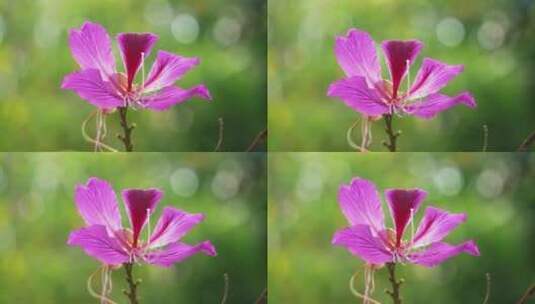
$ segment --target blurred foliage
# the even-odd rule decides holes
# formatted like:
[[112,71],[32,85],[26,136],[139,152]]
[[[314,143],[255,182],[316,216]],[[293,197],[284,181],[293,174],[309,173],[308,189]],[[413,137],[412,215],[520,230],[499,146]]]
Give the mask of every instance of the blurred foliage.
[[[398,266],[399,277],[406,279],[401,291],[406,303],[483,303],[486,289],[486,273],[491,273],[491,285],[490,303],[516,303],[528,286],[535,282],[535,188],[535,155],[506,153],[432,153],[413,153],[349,155],[345,153],[274,153],[269,156],[268,231],[268,282],[271,302],[276,303],[362,303],[349,290],[349,281],[354,272],[361,271],[358,278],[359,290],[363,290],[363,262],[343,248],[330,245],[335,231],[348,225],[338,205],[337,194],[340,185],[349,183],[353,177],[359,176],[373,181],[382,195],[384,189],[420,187],[430,193],[416,216],[416,224],[420,221],[426,206],[435,206],[454,212],[465,212],[468,220],[451,233],[444,241],[454,244],[473,238],[480,248],[481,256],[460,255],[434,268],[411,265]],[[376,272],[374,297],[382,303],[392,303],[383,290],[389,287],[386,268]],[[390,215],[385,214],[387,226],[392,227]],[[388,210],[383,200],[383,211]]]
[[[164,190],[164,196],[155,213],[157,218],[164,206],[169,205],[191,212],[203,212],[207,217],[184,238],[188,244],[210,239],[217,249],[218,257],[208,257],[200,254],[170,268],[161,268],[147,265],[135,266],[134,275],[143,280],[139,288],[142,303],[219,303],[223,295],[225,272],[229,275],[230,283],[228,303],[253,303],[266,286],[266,158],[261,153],[203,154],[173,153],[98,154],[52,153],[0,154],[0,303],[96,303],[86,289],[86,282],[91,273],[99,267],[99,263],[77,247],[70,247],[65,243],[70,232],[84,225],[73,201],[75,184],[86,182],[89,177],[96,176],[108,180],[117,192],[130,187],[156,187]],[[111,299],[124,304],[127,300],[121,292],[124,287],[124,269],[113,272],[113,293]],[[127,222],[123,204],[119,202],[124,226]]]
[[[90,145],[81,137],[80,126],[94,107],[81,99],[73,92],[61,90],[60,85],[64,76],[79,68],[71,56],[67,41],[67,31],[71,28],[78,28],[84,21],[89,20],[102,24],[113,38],[120,32],[153,32],[160,38],[147,61],[147,72],[155,57],[156,51],[161,49],[185,56],[199,56],[202,63],[176,84],[183,87],[190,87],[198,83],[205,83],[214,97],[212,104],[195,99],[160,114],[148,111],[129,112],[129,120],[138,125],[133,134],[136,151],[213,151],[218,139],[218,118],[224,118],[224,151],[244,151],[256,135],[266,127],[266,5],[264,0],[232,0],[228,1],[208,0],[76,0],[0,0],[0,129],[2,133],[0,140],[0,151],[23,151],[91,150]],[[118,113],[107,119],[111,131],[106,142],[122,149],[121,143],[114,136],[119,132]],[[122,69],[117,45],[114,38],[113,44],[118,70]]]
[[[535,43],[535,0],[439,0],[435,1],[419,0],[398,1],[394,0],[340,0],[334,1],[312,0],[270,0],[268,12],[268,89],[269,101],[270,151],[345,151],[351,149],[346,141],[346,131],[360,115],[339,101],[326,97],[327,88],[331,82],[343,77],[343,73],[336,63],[333,48],[336,35],[344,35],[349,28],[355,27],[369,32],[377,43],[387,39],[419,39],[426,45],[411,70],[411,77],[415,76],[423,58],[430,57],[452,64],[465,64],[465,70],[442,91],[449,95],[466,90],[474,93],[478,106],[474,111],[460,105],[427,122],[413,117],[395,118],[394,125],[403,132],[399,140],[400,151],[481,151],[483,146],[484,125],[488,125],[488,151],[514,151],[535,127]],[[370,149],[376,151],[387,151],[380,143],[386,138],[383,121],[378,121],[373,127],[374,143]],[[389,74],[383,63],[383,76]]]

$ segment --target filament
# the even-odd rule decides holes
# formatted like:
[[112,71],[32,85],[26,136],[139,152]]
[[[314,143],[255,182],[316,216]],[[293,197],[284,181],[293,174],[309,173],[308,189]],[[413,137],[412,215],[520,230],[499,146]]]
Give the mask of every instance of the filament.
[[151,216],[150,209],[148,208],[146,209],[147,213],[147,225],[148,227],[147,232],[148,230],[147,237],[147,247],[150,241],[151,232],[150,219],[150,214]]
[[[87,281],[87,289],[91,296],[97,299],[99,299],[101,304],[118,304],[106,296],[111,292],[111,286],[112,288],[111,279],[111,270],[108,265],[104,265],[100,267],[90,275]],[[93,277],[100,271],[101,273],[102,289],[100,294],[94,291],[93,286],[92,288],[93,282]]]
[[[87,123],[101,111],[101,110],[98,109],[92,112],[91,112],[89,116],[82,122],[81,129],[83,137],[86,141],[95,145],[95,150],[96,152],[97,148],[102,150],[102,149],[106,150],[110,152],[117,152],[119,151],[101,142],[100,141],[99,136],[102,137],[102,134],[106,134],[107,130],[106,124],[104,122],[102,128],[104,132],[101,134],[98,134],[99,132],[98,123],[97,124],[97,139],[95,139],[88,135],[86,131]],[[98,121],[98,117],[97,116],[97,121]]]
[[[349,284],[350,290],[354,296],[363,299],[363,303],[366,304],[370,303],[373,304],[381,304],[380,302],[364,294],[364,295],[359,292],[356,290],[354,282],[355,278],[358,274],[358,272],[356,272],[351,278]],[[374,284],[373,282],[372,285]]]

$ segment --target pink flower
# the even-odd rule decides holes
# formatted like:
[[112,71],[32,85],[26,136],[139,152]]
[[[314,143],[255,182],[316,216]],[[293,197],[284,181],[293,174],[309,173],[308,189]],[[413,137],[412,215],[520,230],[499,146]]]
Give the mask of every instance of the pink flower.
[[179,79],[190,70],[199,64],[199,58],[187,58],[164,51],[158,51],[157,57],[146,79],[144,74],[142,84],[135,84],[134,80],[138,71],[144,67],[144,62],[159,37],[151,33],[119,33],[117,38],[126,74],[117,72],[110,38],[105,28],[98,24],[90,22],[85,22],[80,29],[70,29],[69,34],[69,44],[73,56],[82,70],[65,76],[61,88],[75,91],[81,98],[101,109],[109,110],[119,107],[131,106],[151,109],[155,111],[161,111],[166,110],[172,106],[186,101],[194,97],[211,100],[210,93],[204,85],[199,85],[189,89],[184,89],[174,86],[175,81]]
[[181,238],[205,218],[203,214],[191,214],[172,207],[165,207],[154,229],[148,233],[147,239],[143,242],[141,235],[144,227],[150,225],[150,218],[163,194],[159,189],[127,189],[122,192],[124,202],[131,227],[131,229],[123,228],[115,193],[112,188],[106,181],[95,178],[90,178],[86,185],[77,185],[75,193],[75,201],[79,212],[87,226],[71,233],[68,240],[69,245],[79,246],[89,255],[106,264],[117,265],[124,263],[141,262],[167,267],[182,261],[195,254],[201,252],[210,256],[216,256],[216,251],[210,241],[204,241],[196,245],[191,245],[180,242]]
[[332,244],[344,247],[352,253],[370,264],[381,264],[391,262],[413,263],[429,267],[435,266],[454,256],[464,252],[474,256],[480,256],[479,250],[474,241],[470,240],[458,245],[451,245],[442,241],[451,231],[466,220],[466,214],[453,214],[441,209],[433,207],[427,207],[424,215],[415,233],[408,240],[403,238],[408,225],[413,223],[414,217],[421,203],[426,198],[427,193],[420,189],[386,189],[385,195],[394,224],[395,229],[385,228],[384,217],[379,196],[374,184],[369,181],[359,178],[354,178],[350,185],[342,185],[338,194],[338,199],[343,213],[351,226],[337,231],[332,240]]
[[401,112],[426,119],[433,118],[439,113],[461,103],[471,108],[476,106],[475,100],[467,91],[452,97],[438,93],[451,80],[464,70],[462,65],[449,65],[430,58],[424,58],[422,65],[411,85],[409,84],[406,91],[402,91],[401,87],[403,80],[409,73],[409,69],[423,46],[423,43],[417,40],[403,41],[392,40],[384,41],[381,46],[390,72],[390,81],[382,78],[380,63],[376,53],[375,43],[368,33],[355,29],[350,29],[346,36],[336,37],[335,52],[338,63],[345,73],[347,77],[331,84],[328,90],[328,96],[342,99],[349,107],[367,116],[376,116]]

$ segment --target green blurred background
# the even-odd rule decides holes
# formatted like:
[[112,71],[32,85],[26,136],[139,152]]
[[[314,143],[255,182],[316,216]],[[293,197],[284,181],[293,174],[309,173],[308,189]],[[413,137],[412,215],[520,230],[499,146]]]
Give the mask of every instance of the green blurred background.
[[[411,71],[411,77],[415,76],[423,57],[430,57],[452,64],[465,64],[465,70],[442,91],[449,95],[465,90],[473,92],[479,107],[474,110],[459,106],[441,114],[436,119],[426,121],[411,117],[396,118],[393,125],[404,132],[399,141],[399,150],[404,151],[482,151],[485,124],[488,128],[488,151],[514,151],[535,127],[535,43],[535,0],[404,0],[338,0],[334,1],[314,0],[270,0],[268,14],[268,87],[270,140],[269,149],[275,151],[345,151],[351,149],[346,141],[346,131],[360,115],[339,101],[326,97],[327,88],[331,82],[343,77],[343,73],[336,63],[333,48],[335,36],[344,35],[349,28],[355,27],[369,32],[377,43],[387,39],[419,39],[426,44]],[[381,143],[384,138],[384,121],[374,123],[372,151],[386,151]],[[383,62],[383,76],[388,75]]]
[[[348,225],[338,206],[337,193],[340,185],[349,183],[353,177],[359,176],[373,181],[382,195],[384,189],[392,187],[417,187],[425,189],[430,194],[415,218],[418,224],[426,206],[433,205],[450,211],[467,213],[468,219],[448,236],[444,241],[455,244],[473,238],[480,248],[481,256],[460,255],[432,269],[414,265],[397,266],[399,276],[407,280],[400,290],[406,303],[482,303],[485,295],[486,273],[491,274],[491,291],[489,303],[515,303],[530,284],[535,283],[535,188],[535,155],[488,153],[456,153],[451,154],[403,153],[394,155],[379,153],[354,156],[341,153],[274,153],[269,156],[268,231],[268,282],[271,303],[361,303],[362,301],[352,296],[348,287],[350,278],[356,271],[360,271],[359,287],[362,292],[362,262],[343,248],[331,246],[330,242],[335,231]],[[377,271],[374,297],[382,303],[392,303],[383,290],[389,286],[386,275],[386,269]],[[386,214],[387,226],[392,227],[390,215]]]
[[[86,282],[91,273],[99,267],[99,263],[77,247],[70,247],[65,243],[70,231],[82,227],[83,222],[75,207],[73,199],[75,184],[86,182],[89,177],[96,176],[108,180],[117,192],[126,187],[158,187],[164,191],[164,196],[155,213],[155,217],[159,216],[164,206],[169,205],[191,212],[203,212],[207,218],[184,238],[184,242],[193,243],[208,239],[212,241],[218,252],[217,258],[197,255],[169,269],[146,265],[134,267],[135,276],[143,280],[139,288],[142,303],[220,303],[224,288],[224,273],[228,273],[230,285],[227,303],[253,303],[266,286],[266,158],[261,153],[218,153],[200,154],[180,153],[106,154],[18,153],[14,154],[0,154],[0,303],[97,303],[86,290]],[[121,291],[124,287],[124,269],[113,272],[113,293],[111,298],[119,303],[127,302]],[[127,223],[122,201],[120,202],[123,224]]]
[[[224,134],[223,151],[244,151],[255,136],[266,127],[266,5],[264,0],[76,0],[0,0],[0,131],[0,151],[15,151],[91,150],[91,146],[83,140],[80,130],[81,123],[95,107],[80,99],[74,92],[61,90],[60,85],[64,76],[79,68],[71,56],[67,41],[67,29],[78,27],[87,19],[102,24],[114,39],[119,32],[153,32],[160,38],[147,61],[147,72],[155,57],[156,51],[160,49],[186,56],[199,56],[202,63],[176,84],[187,88],[198,83],[205,83],[215,99],[210,103],[195,99],[162,113],[146,111],[129,112],[129,120],[137,124],[134,134],[135,151],[213,151],[218,139],[218,117],[224,119]],[[119,132],[118,113],[107,119],[111,131],[106,142],[117,148],[123,148],[114,135]],[[113,45],[118,69],[122,69],[117,44],[113,38]]]

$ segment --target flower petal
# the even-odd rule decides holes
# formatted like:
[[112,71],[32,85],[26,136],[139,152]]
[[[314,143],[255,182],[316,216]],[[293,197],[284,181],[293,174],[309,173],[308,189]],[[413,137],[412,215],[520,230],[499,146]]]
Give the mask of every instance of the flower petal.
[[396,229],[396,246],[399,246],[405,229],[408,223],[414,220],[414,215],[416,214],[421,203],[427,196],[427,192],[416,188],[414,189],[389,189],[385,190],[385,195]]
[[159,51],[156,60],[151,69],[144,85],[144,91],[147,92],[157,90],[175,84],[173,83],[189,71],[199,64],[200,60],[197,58],[187,58],[163,51]]
[[429,58],[424,58],[422,65],[410,89],[408,98],[412,99],[421,98],[438,92],[451,80],[464,70],[463,65],[448,65],[439,61]]
[[81,98],[102,109],[112,109],[123,105],[123,101],[121,97],[115,90],[112,84],[106,81],[104,81],[99,70],[93,69],[87,69],[67,75],[64,79],[61,88],[71,90],[77,93]]
[[178,241],[194,227],[204,219],[204,214],[193,214],[171,207],[165,207],[159,220],[155,227],[150,239],[150,248],[155,248],[164,246],[170,243],[173,243]]
[[207,88],[203,85],[199,85],[189,89],[184,89],[177,87],[173,86],[165,87],[160,91],[153,94],[142,97],[141,102],[144,107],[156,111],[163,111],[168,110],[171,106],[185,102],[192,98],[196,97],[202,99],[207,100],[211,100],[212,98]]
[[113,265],[117,265],[129,261],[129,254],[122,248],[117,239],[110,237],[105,226],[101,225],[94,225],[71,232],[67,244],[73,246],[79,246],[89,255],[106,264]]
[[448,259],[457,255],[464,252],[473,256],[481,256],[478,248],[474,241],[470,240],[459,245],[451,245],[446,243],[440,242],[435,243],[430,246],[426,249],[422,251],[414,253],[409,256],[410,262],[421,265],[428,267],[433,267],[443,262]]
[[434,118],[437,114],[450,108],[458,104],[463,104],[470,108],[476,108],[476,103],[472,95],[468,92],[464,92],[454,97],[451,97],[446,95],[438,94],[440,93],[433,94],[427,97],[421,102],[413,103],[404,107],[404,110],[407,114],[416,116],[425,119],[429,119]]
[[164,267],[168,267],[172,265],[183,261],[193,255],[198,253],[202,253],[209,256],[216,256],[217,254],[215,248],[210,241],[204,241],[194,246],[182,243],[176,243],[169,245],[166,249],[152,252],[146,255],[145,259],[148,263],[158,265]]
[[393,98],[397,97],[399,87],[403,79],[407,73],[411,64],[412,64],[423,46],[423,43],[417,40],[403,41],[388,40],[382,43],[382,48],[387,60],[392,82],[392,94]]
[[119,33],[117,37],[122,57],[127,74],[128,91],[130,91],[132,87],[132,83],[136,74],[144,60],[144,59],[148,57],[153,46],[159,37],[151,33]]
[[378,116],[389,112],[389,108],[387,104],[383,102],[380,93],[376,90],[368,87],[365,78],[358,76],[339,80],[329,86],[327,95],[330,97],[336,97],[342,99],[345,103],[347,105],[356,111],[369,116]]
[[88,180],[87,185],[77,185],[75,191],[75,200],[77,209],[87,225],[102,225],[108,228],[108,231],[111,233],[122,229],[120,212],[118,206],[115,192],[109,183],[103,180],[93,177]]
[[454,214],[438,208],[432,207],[426,207],[425,213],[413,238],[412,245],[415,248],[427,245],[441,241],[445,237],[460,224],[466,221],[466,214],[461,213],[459,214]]
[[370,87],[381,81],[381,67],[376,52],[375,43],[369,34],[363,31],[356,29],[350,29],[346,36],[340,36],[336,38],[335,47],[335,55],[338,63],[348,77],[359,76],[364,77]]
[[69,44],[72,55],[82,69],[96,69],[100,71],[102,79],[106,79],[116,72],[115,63],[115,59],[112,52],[111,40],[105,28],[98,24],[90,22],[86,22],[78,29],[73,29],[69,30]]
[[373,236],[370,227],[365,225],[355,225],[357,226],[348,227],[337,231],[333,237],[332,242],[333,245],[341,246],[346,248],[354,255],[359,257],[368,263],[375,264],[380,264],[393,261],[393,256],[384,245],[380,238]]
[[163,194],[159,189],[149,189],[145,190],[141,189],[127,189],[122,192],[123,199],[128,212],[128,214],[132,228],[133,234],[133,243],[132,247],[136,247],[138,243],[139,235],[147,221],[148,217],[152,214]]
[[354,178],[349,185],[342,185],[339,190],[338,195],[338,200],[343,213],[351,225],[366,225],[370,226],[374,235],[385,229],[384,224],[384,217],[378,192],[374,184],[367,180],[359,178]]

